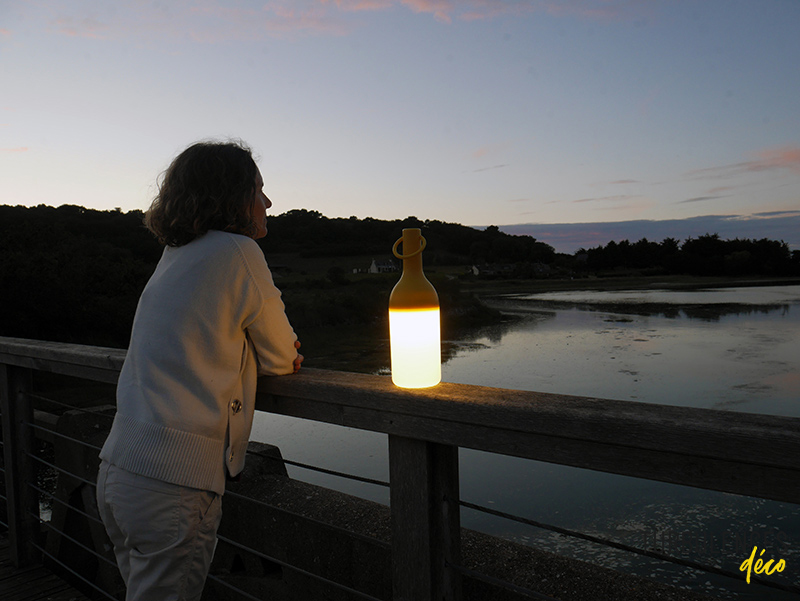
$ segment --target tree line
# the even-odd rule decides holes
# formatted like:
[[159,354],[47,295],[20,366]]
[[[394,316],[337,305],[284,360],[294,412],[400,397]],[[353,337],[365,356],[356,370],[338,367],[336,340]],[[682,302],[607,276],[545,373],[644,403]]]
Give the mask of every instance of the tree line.
[[630,270],[645,274],[684,274],[698,276],[772,276],[776,277],[800,275],[800,250],[791,251],[785,242],[766,239],[743,239],[723,240],[716,234],[707,234],[694,238],[688,238],[682,244],[674,238],[666,238],[660,243],[649,241],[645,238],[633,243],[626,240],[619,242],[612,241],[603,246],[577,252],[575,257],[580,257],[583,264],[581,270],[591,272],[605,272]]
[[[72,205],[27,207],[0,205],[0,335],[121,347],[126,347],[138,299],[163,250],[143,224],[142,211],[100,211]],[[259,242],[266,255],[295,254],[304,257],[336,257],[362,255],[391,258],[391,246],[406,227],[422,227],[428,240],[427,265],[448,265],[474,261],[513,261],[550,260],[555,253],[552,247],[526,236],[508,236],[491,227],[486,233],[458,224],[420,220],[414,217],[392,221],[350,218],[330,219],[315,211],[294,210],[268,219],[269,235]],[[384,318],[385,304],[396,276],[352,283],[347,277],[312,274],[303,281],[286,285],[287,311],[297,329]],[[465,319],[486,309],[471,300],[460,297],[456,282],[442,281],[439,288],[443,303]]]
[[458,224],[432,220],[421,220],[413,216],[400,220],[380,220],[368,217],[329,218],[314,210],[296,209],[270,218],[268,222],[269,232],[262,245],[267,254],[293,252],[305,257],[370,255],[390,257],[391,244],[401,236],[403,228],[421,228],[427,241],[425,263],[432,265],[455,265],[491,262],[553,262],[556,253],[553,247],[532,237],[505,234],[496,226],[481,230]]
[[[161,255],[162,248],[142,224],[142,211],[100,211],[72,205],[27,207],[0,205],[0,335],[126,347],[138,298]],[[609,273],[684,273],[696,275],[800,275],[800,251],[791,252],[785,243],[768,240],[721,240],[715,233],[682,242],[667,237],[663,242],[613,242],[569,255],[557,253],[551,246],[532,237],[506,234],[494,226],[479,230],[458,224],[410,217],[400,220],[328,218],[318,212],[300,209],[269,217],[269,235],[259,242],[267,257],[277,253],[311,257],[371,256],[389,259],[391,246],[406,227],[421,227],[428,242],[425,261],[433,272],[440,266],[459,266],[465,278],[467,265],[501,264],[509,267],[502,277],[573,277]],[[352,281],[339,272],[336,277],[312,277],[287,285],[286,293],[295,301],[291,307],[287,299],[287,311],[298,328],[340,323],[358,319],[373,320],[385,318],[384,304],[396,276]],[[479,305],[459,291],[458,280],[437,275],[443,310],[467,320],[481,312]],[[547,269],[531,270],[531,265],[546,265]]]

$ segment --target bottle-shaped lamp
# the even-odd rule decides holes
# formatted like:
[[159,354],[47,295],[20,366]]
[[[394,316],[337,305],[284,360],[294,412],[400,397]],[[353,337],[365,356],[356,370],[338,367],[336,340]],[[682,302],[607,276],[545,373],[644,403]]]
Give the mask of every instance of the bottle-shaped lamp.
[[[391,292],[389,303],[389,313],[392,381],[395,385],[405,388],[421,388],[433,386],[441,381],[440,314],[438,296],[434,288],[424,275],[421,254],[426,244],[419,228],[403,229],[403,236],[393,245],[393,255],[403,260],[402,276]],[[402,255],[398,251],[398,246],[402,242]]]

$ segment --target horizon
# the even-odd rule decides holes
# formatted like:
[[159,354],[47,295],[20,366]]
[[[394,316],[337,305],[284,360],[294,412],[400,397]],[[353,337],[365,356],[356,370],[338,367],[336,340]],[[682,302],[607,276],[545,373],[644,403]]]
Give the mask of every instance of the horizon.
[[799,35],[800,3],[783,1],[629,2],[621,0],[463,0],[299,0],[295,1],[209,0],[201,5],[177,2],[166,7],[144,3],[57,0],[49,3],[16,3],[2,12],[0,39],[5,85],[0,110],[0,201],[27,206],[77,204],[100,209],[147,209],[158,176],[178,152],[200,138],[241,138],[253,147],[277,213],[301,207],[335,217],[354,215],[391,219],[400,214],[467,224],[549,225],[689,220],[712,216],[764,226],[768,216],[800,213]]
[[[733,216],[702,216],[680,220],[634,220],[622,222],[570,223],[558,224],[496,224],[476,225],[450,221],[444,222],[481,230],[493,225],[506,234],[528,236],[550,245],[559,253],[574,255],[580,248],[585,250],[625,240],[635,242],[645,238],[652,242],[660,243],[666,238],[674,238],[681,244],[691,238],[716,234],[723,240],[738,239],[758,240],[763,239],[785,242],[791,251],[800,250],[800,212],[788,212],[784,214],[769,214],[749,219]],[[122,210],[120,206],[110,209],[97,209],[80,205],[68,205],[90,210],[111,211]],[[408,215],[380,221],[402,220],[412,217],[423,221],[427,220],[416,215]],[[332,217],[319,213],[325,219],[347,219],[343,217]],[[274,214],[268,213],[267,225],[271,216],[279,216],[289,211]],[[31,208],[45,207],[58,208],[51,205],[39,205]],[[377,218],[352,216],[360,220]],[[127,213],[138,209],[131,209],[122,212]],[[0,205],[5,206],[25,206],[21,205]]]

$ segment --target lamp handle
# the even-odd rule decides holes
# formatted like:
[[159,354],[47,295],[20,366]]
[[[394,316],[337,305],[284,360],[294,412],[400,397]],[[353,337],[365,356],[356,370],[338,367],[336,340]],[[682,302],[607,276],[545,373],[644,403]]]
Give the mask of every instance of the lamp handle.
[[426,239],[422,236],[420,236],[421,243],[419,248],[415,251],[407,255],[402,255],[398,253],[397,248],[402,241],[404,241],[402,237],[397,240],[392,247],[392,251],[394,256],[399,259],[407,259],[415,256],[420,253],[425,249],[426,245]]

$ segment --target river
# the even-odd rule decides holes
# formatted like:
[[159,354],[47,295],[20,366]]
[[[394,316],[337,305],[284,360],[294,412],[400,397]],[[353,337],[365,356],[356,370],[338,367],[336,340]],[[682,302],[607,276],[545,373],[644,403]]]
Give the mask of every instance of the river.
[[[489,302],[517,319],[473,332],[459,341],[445,341],[451,351],[442,369],[444,381],[652,403],[711,408],[738,412],[800,417],[800,285],[684,291],[659,290],[600,292],[586,291],[503,296]],[[800,581],[800,506],[618,476],[461,449],[461,499],[539,521],[646,548],[736,572],[755,544],[769,556],[786,560],[786,570],[767,579],[785,583]],[[786,594],[615,550],[464,509],[461,524],[536,547],[731,599],[797,599]],[[260,416],[254,427],[253,438],[278,445],[285,458],[384,481],[388,480],[387,439],[382,435],[277,416]],[[290,476],[388,504],[388,489],[290,467]]]

